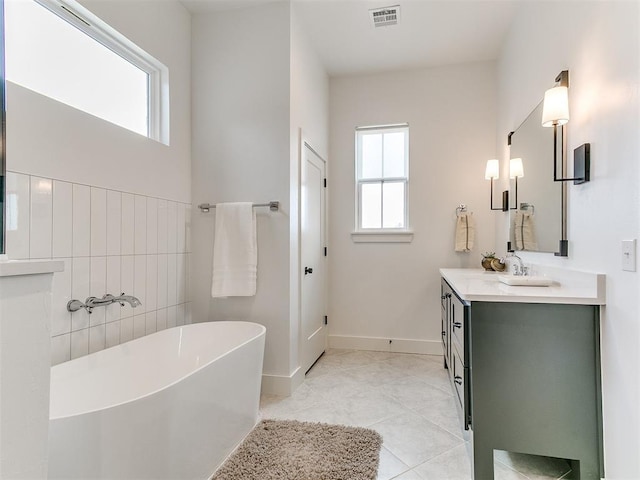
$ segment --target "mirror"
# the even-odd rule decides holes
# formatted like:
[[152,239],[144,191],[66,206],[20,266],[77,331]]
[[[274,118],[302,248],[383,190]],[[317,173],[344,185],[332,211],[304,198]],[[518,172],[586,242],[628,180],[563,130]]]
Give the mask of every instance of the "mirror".
[[[512,163],[511,175],[518,173],[523,175],[511,179],[509,192],[510,206],[510,245],[512,250],[523,251],[556,252],[560,240],[564,238],[563,231],[563,183],[553,181],[553,129],[541,127],[543,103],[540,103],[510,137],[510,159],[521,158],[523,167],[519,173],[518,162]],[[558,129],[557,148],[560,153],[563,149],[563,138],[564,128]]]
[[5,99],[4,43],[4,1],[0,0],[0,230],[0,255],[5,253],[5,233],[6,229],[5,210],[5,182],[6,174],[5,151],[5,120],[6,116]]

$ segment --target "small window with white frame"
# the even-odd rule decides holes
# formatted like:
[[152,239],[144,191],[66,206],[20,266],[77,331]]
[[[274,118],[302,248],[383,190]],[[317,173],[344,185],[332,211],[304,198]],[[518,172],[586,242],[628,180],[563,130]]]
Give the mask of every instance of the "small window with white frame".
[[168,68],[74,0],[5,0],[6,80],[132,131],[169,145],[168,92]]
[[395,232],[408,230],[408,197],[409,165],[409,124],[368,127],[357,127],[356,132],[356,157],[357,217],[356,231],[363,232]]

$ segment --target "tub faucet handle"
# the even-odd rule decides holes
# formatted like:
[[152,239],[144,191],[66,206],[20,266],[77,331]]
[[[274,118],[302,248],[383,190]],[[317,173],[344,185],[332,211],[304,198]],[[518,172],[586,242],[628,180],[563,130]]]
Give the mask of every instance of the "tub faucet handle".
[[73,299],[74,300],[70,300],[67,304],[67,310],[71,313],[75,312],[83,308],[90,314],[92,313],[93,307],[90,306],[84,303],[79,300]]

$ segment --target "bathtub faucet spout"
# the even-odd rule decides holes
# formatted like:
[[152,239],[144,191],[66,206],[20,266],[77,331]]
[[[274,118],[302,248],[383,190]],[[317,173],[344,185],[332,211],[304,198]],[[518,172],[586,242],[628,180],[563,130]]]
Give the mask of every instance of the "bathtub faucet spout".
[[114,297],[114,302],[119,302],[121,306],[124,306],[124,302],[125,302],[129,303],[132,308],[135,308],[142,305],[141,301],[136,297],[135,296],[127,295],[126,296],[124,292],[118,297]]

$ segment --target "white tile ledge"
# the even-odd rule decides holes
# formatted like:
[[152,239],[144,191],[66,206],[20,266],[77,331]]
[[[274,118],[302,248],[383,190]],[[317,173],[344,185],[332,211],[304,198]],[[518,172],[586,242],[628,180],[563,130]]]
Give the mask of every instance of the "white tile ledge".
[[5,255],[0,255],[0,277],[7,277],[25,275],[47,274],[48,273],[62,272],[64,269],[64,262],[60,260],[8,260]]
[[378,230],[374,231],[355,231],[351,233],[351,238],[354,243],[408,243],[412,242],[414,233],[411,231],[383,231]]

